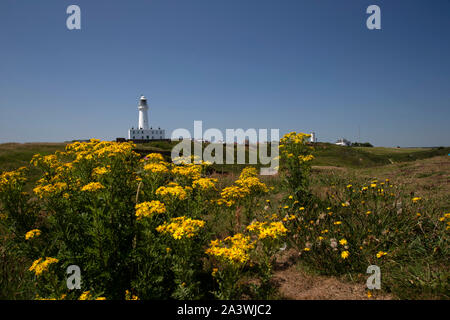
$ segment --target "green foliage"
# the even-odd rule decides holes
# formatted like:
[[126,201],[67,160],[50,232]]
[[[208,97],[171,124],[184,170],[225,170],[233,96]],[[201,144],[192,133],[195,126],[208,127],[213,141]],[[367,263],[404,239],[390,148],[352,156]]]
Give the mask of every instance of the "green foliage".
[[[383,289],[402,298],[430,298],[447,296],[448,270],[444,262],[449,253],[448,225],[450,221],[450,216],[437,208],[432,202],[406,194],[398,187],[387,181],[365,181],[365,185],[355,182],[344,185],[333,180],[321,181],[330,188],[324,200],[316,202],[314,206],[296,212],[292,203],[286,211],[294,217],[288,225],[292,235],[291,244],[301,252],[301,263],[322,274],[339,276],[347,274],[364,274],[368,265],[377,265],[381,268]],[[344,251],[349,255],[342,255]]]
[[[0,299],[64,298],[69,299],[134,299],[231,299],[240,298],[269,299],[277,296],[277,288],[272,279],[278,253],[286,244],[301,254],[298,262],[313,272],[337,276],[364,276],[368,264],[380,265],[382,272],[382,289],[401,298],[448,298],[448,233],[450,218],[446,201],[421,199],[386,180],[348,178],[333,174],[323,175],[311,170],[311,163],[337,158],[337,153],[342,164],[361,167],[361,160],[367,164],[378,165],[390,158],[417,157],[447,150],[403,150],[394,155],[392,150],[376,148],[345,148],[314,143],[314,160],[311,145],[306,142],[307,135],[290,133],[280,141],[280,176],[258,178],[258,167],[234,167],[218,180],[209,176],[212,167],[206,164],[192,165],[167,163],[167,154],[160,151],[171,146],[168,142],[140,146],[140,155],[133,144],[92,141],[68,145],[66,150],[32,157],[33,167],[0,174]],[[66,286],[66,268],[73,264],[81,266],[82,290],[68,290]]]
[[372,147],[374,146],[370,143],[368,142],[362,143],[358,142],[354,142],[350,145],[353,147]]

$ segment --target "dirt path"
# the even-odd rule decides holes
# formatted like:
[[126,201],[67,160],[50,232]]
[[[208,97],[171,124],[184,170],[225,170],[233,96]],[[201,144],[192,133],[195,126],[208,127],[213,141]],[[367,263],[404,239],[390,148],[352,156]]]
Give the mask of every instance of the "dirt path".
[[[281,256],[277,264],[274,279],[281,295],[282,299],[303,300],[368,300],[367,293],[364,283],[353,283],[345,282],[334,277],[311,275],[299,270],[294,263],[296,254],[293,250]],[[370,299],[391,299],[391,296],[377,294]]]

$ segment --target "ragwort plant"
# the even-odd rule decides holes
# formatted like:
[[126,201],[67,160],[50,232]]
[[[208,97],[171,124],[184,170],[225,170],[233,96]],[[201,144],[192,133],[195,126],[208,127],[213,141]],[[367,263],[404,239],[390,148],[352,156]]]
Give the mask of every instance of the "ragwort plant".
[[309,134],[292,132],[285,135],[280,141],[279,147],[280,155],[280,172],[282,176],[283,182],[288,191],[288,193],[292,195],[295,201],[304,204],[310,201],[311,195],[309,187],[309,175],[311,166],[310,164],[314,157],[311,153],[314,148],[306,143],[310,136]]
[[[215,182],[202,176],[205,165],[193,166],[169,164],[159,155],[152,154],[141,160],[139,155],[132,150],[136,147],[131,143],[100,142],[96,139],[86,143],[67,144],[66,151],[47,156],[35,155],[31,163],[41,169],[42,174],[33,190],[33,196],[24,193],[25,169],[2,174],[0,193],[2,226],[8,230],[8,239],[20,246],[20,254],[30,260],[29,273],[34,277],[35,297],[58,299],[93,299],[97,298],[122,299],[130,296],[146,298],[197,298],[202,296],[198,278],[201,273],[202,239],[202,231],[192,232],[190,223],[184,224],[178,229],[187,231],[186,235],[178,239],[176,231],[171,237],[163,229],[165,225],[170,231],[175,220],[185,216],[187,221],[201,224],[203,229],[203,221],[193,219],[204,213],[209,194],[200,192]],[[66,267],[74,264],[81,268],[82,290],[68,290],[66,286]]]

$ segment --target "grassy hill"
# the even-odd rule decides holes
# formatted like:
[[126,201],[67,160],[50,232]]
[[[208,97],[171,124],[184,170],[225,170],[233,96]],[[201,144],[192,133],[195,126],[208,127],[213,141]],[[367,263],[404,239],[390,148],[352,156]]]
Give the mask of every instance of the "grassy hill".
[[58,150],[60,151],[64,150],[66,143],[5,143],[0,145],[0,171],[13,170],[19,167],[28,165],[33,155],[39,153],[43,155],[51,154]]
[[325,166],[333,166],[359,168],[365,168],[390,164],[400,162],[412,161],[443,155],[450,153],[450,147],[428,148],[391,148],[377,147],[373,148],[367,147],[345,147],[327,143],[318,143],[315,147],[315,158],[313,165]]
[[[387,148],[377,147],[373,148],[363,147],[343,147],[328,143],[317,143],[315,146],[315,158],[313,162],[314,166],[331,166],[357,168],[367,168],[381,166],[394,163],[411,161],[428,158],[441,155],[446,155],[450,153],[450,147],[428,148]],[[12,170],[28,164],[34,154],[38,153],[46,155],[65,148],[65,143],[6,143],[0,145],[0,171]],[[138,145],[136,151],[142,154],[153,152],[162,152],[166,157],[170,157],[170,150],[179,142],[158,141]],[[215,165],[215,170],[224,172],[238,170],[243,166],[237,165]]]

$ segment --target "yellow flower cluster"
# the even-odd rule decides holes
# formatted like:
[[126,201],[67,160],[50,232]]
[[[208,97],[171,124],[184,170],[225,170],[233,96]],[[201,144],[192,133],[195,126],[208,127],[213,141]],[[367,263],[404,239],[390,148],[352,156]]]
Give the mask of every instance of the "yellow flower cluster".
[[227,200],[225,199],[221,198],[216,200],[211,200],[212,203],[216,203],[219,207],[220,206],[226,205],[224,206],[230,207],[235,204],[235,201],[233,200]]
[[93,169],[93,175],[98,176],[100,176],[108,173],[111,172],[110,169],[109,165],[108,167],[97,167]]
[[126,290],[125,293],[125,300],[139,300],[139,297],[133,294],[128,290]]
[[161,174],[167,173],[170,171],[164,163],[149,163],[144,166],[144,170],[147,171],[152,172],[150,173]]
[[[450,213],[445,213],[444,216],[440,217],[439,220],[439,221],[444,222],[447,220],[450,220]],[[449,230],[450,228],[450,221],[447,221],[446,224],[446,230]]]
[[158,195],[166,199],[175,199],[182,200],[186,199],[187,195],[187,193],[184,188],[176,184],[171,184],[171,185],[159,187],[156,191],[156,195]]
[[38,197],[42,199],[42,198],[50,196],[55,195],[63,191],[68,187],[66,183],[64,182],[57,182],[53,184],[41,185],[39,185],[34,188],[33,191]]
[[45,156],[43,156],[39,154],[35,154],[32,158],[30,162],[32,165],[37,166],[41,166],[49,168],[54,168],[59,167],[60,164],[56,154],[49,155]]
[[257,170],[255,167],[245,167],[242,171],[239,177],[239,179],[243,179],[251,177],[256,177],[258,175]]
[[85,291],[80,295],[79,300],[90,300],[92,297],[90,291]]
[[312,136],[309,134],[293,132],[287,133],[289,134],[284,135],[282,139],[280,139],[280,144],[294,143],[297,144],[303,144]]
[[[90,291],[84,291],[80,296],[78,299],[79,300],[92,300],[92,295]],[[98,297],[94,300],[106,300],[106,297]]]
[[157,200],[152,200],[154,201],[140,203],[135,206],[136,212],[135,214],[137,218],[137,220],[139,220],[143,217],[150,217],[154,214],[161,214],[166,212],[165,204]]
[[242,188],[249,189],[250,193],[255,192],[268,192],[268,190],[267,186],[263,183],[256,177],[248,177],[246,178],[241,178],[235,181],[236,184]]
[[91,192],[95,192],[99,190],[104,189],[104,187],[101,183],[97,182],[92,182],[86,185],[81,188],[81,191]]
[[282,222],[260,222],[256,221],[246,227],[248,228],[246,229],[257,234],[259,239],[263,239],[267,238],[276,239],[286,235],[288,231],[285,227]]
[[310,154],[311,155],[305,155],[307,156],[301,155],[299,155],[298,158],[300,161],[305,162],[310,161],[314,159],[314,156]]
[[263,183],[256,177],[257,173],[256,169],[252,167],[244,168],[238,180],[235,181],[235,185],[228,187],[224,188],[221,192],[221,199],[217,199],[217,204],[220,205],[226,204],[229,207],[253,193],[264,192],[268,192],[267,186]]
[[168,222],[164,223],[164,224],[157,227],[156,230],[161,233],[170,234],[174,239],[178,240],[182,238],[191,238],[195,236],[201,228],[203,228],[205,224],[205,221],[188,218],[183,216],[181,217],[173,218]]
[[198,189],[204,191],[215,189],[215,182],[216,184],[218,180],[213,178],[201,178],[193,181],[192,186],[194,189]]
[[22,183],[26,181],[25,174],[26,170],[25,166],[20,168],[14,171],[7,172],[3,172],[0,176],[0,192],[8,186],[12,186],[18,183]]
[[138,154],[132,150],[137,146],[134,143],[130,142],[119,143],[117,142],[101,141],[96,139],[91,139],[90,142],[77,142],[67,145],[66,148],[67,154],[76,154],[76,158],[75,162],[79,162],[85,160],[89,160],[106,158],[119,157],[125,157],[131,155],[138,156]]
[[[239,200],[244,198],[250,194],[250,190],[248,188],[244,188],[239,186],[231,186],[223,189],[221,193],[222,203],[227,204],[225,205],[230,206],[234,204]],[[220,204],[219,202],[218,200],[218,204]]]
[[47,271],[50,264],[57,263],[59,260],[55,258],[50,257],[46,257],[46,259],[40,258],[34,261],[32,265],[29,269],[29,271],[34,271],[36,275],[37,276],[41,275],[44,271]]
[[152,162],[159,162],[164,161],[164,157],[159,153],[151,153],[146,156],[145,156],[144,160],[146,160]]
[[35,229],[28,231],[25,236],[25,239],[28,240],[41,235],[41,231],[38,229]]
[[250,250],[254,248],[254,244],[251,240],[249,236],[245,236],[239,233],[231,237],[231,235],[223,240],[215,240],[211,241],[210,246],[206,251],[207,254],[224,260],[233,264],[242,264],[247,262],[250,258],[249,254]]
[[184,166],[177,166],[172,169],[172,173],[176,175],[183,176],[183,177],[195,180],[199,179],[201,176],[201,166],[197,165],[188,165]]
[[308,167],[310,161],[315,158],[310,154],[310,150],[313,147],[308,147],[307,144],[310,134],[292,132],[287,134],[280,139],[280,143],[279,147],[280,151],[280,159],[286,160],[281,163],[282,167],[290,168],[295,170],[299,170],[298,168],[299,163],[303,167]]

